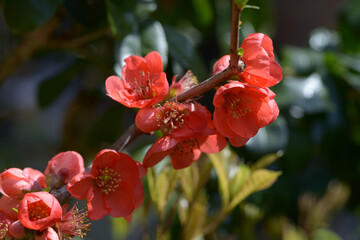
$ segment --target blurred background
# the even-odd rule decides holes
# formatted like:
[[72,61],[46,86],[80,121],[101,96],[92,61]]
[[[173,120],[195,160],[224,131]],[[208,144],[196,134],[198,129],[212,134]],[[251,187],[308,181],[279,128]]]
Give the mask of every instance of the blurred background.
[[[123,106],[106,96],[104,85],[106,77],[120,73],[124,57],[134,54],[143,56],[154,49],[161,54],[169,82],[173,75],[181,76],[190,68],[201,82],[210,76],[213,63],[229,51],[231,7],[231,0],[104,0],[49,0],[27,1],[0,0],[1,11],[0,20],[0,169],[32,167],[44,171],[48,160],[61,151],[71,150],[78,151],[88,163],[100,149],[110,147],[133,122],[136,112]],[[249,4],[260,8],[246,8],[242,14],[241,39],[254,32],[263,32],[273,39],[275,54],[283,69],[283,81],[272,89],[277,95],[276,100],[280,108],[280,116],[273,124],[264,128],[242,148],[233,148],[241,162],[250,164],[266,154],[275,153],[281,157],[268,167],[283,173],[272,187],[253,195],[223,223],[218,231],[218,239],[307,239],[324,240],[341,239],[360,240],[360,0],[305,0],[301,1],[271,0],[266,1],[250,0]],[[94,225],[88,239],[139,239],[134,228],[119,220],[107,218]],[[145,135],[129,146],[128,151],[136,157],[136,153],[155,139]],[[199,101],[210,109],[214,92],[210,90]],[[216,205],[217,190],[208,185],[208,196]]]

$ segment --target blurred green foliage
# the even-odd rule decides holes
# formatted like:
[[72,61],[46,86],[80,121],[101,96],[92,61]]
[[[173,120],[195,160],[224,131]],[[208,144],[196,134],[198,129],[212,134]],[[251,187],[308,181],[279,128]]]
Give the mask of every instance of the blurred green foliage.
[[[146,203],[136,212],[132,224],[120,219],[105,220],[95,224],[88,239],[140,239],[144,236],[154,240],[156,234],[175,239],[201,237],[205,230],[208,239],[353,239],[359,239],[360,193],[357,189],[360,181],[360,0],[349,0],[338,10],[338,29],[317,28],[309,35],[309,47],[289,46],[274,42],[278,58],[283,68],[284,78],[280,84],[272,89],[277,95],[276,100],[281,110],[279,118],[271,125],[263,129],[243,148],[227,150],[217,155],[205,156],[190,168],[175,172],[165,162],[150,171],[144,181],[146,188]],[[101,148],[109,147],[133,123],[136,112],[123,107],[106,96],[103,83],[108,76],[121,73],[123,59],[133,54],[144,55],[153,50],[161,53],[168,79],[176,74],[180,76],[190,68],[200,81],[210,76],[212,64],[221,56],[228,53],[230,36],[230,1],[218,0],[105,0],[49,0],[45,1],[25,0],[1,0],[2,18],[0,28],[0,162],[0,168],[31,166],[43,170],[48,160],[60,151],[73,150],[80,152],[89,163]],[[248,4],[259,6],[261,10],[245,9],[242,15],[241,40],[255,30],[276,37],[276,20],[275,1],[252,1]],[[155,136],[142,136],[126,149],[137,160],[141,160],[145,150],[154,140]],[[204,95],[200,101],[210,109],[213,91]],[[253,185],[259,171],[269,177],[263,184]],[[218,216],[225,218],[214,233],[210,224]],[[276,179],[275,185],[267,190],[249,195]],[[234,208],[228,216],[221,216],[230,205]],[[234,199],[240,199],[235,205]]]

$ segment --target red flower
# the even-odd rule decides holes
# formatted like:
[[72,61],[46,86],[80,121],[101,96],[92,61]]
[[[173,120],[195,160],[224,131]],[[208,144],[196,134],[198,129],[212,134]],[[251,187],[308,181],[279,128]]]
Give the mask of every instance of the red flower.
[[0,239],[12,239],[9,236],[9,232],[10,226],[12,223],[12,222],[4,213],[0,211]]
[[11,198],[6,195],[3,195],[0,199],[0,211],[4,213],[7,217],[8,218],[12,220],[17,220],[18,218],[18,216],[16,211],[14,211],[14,209],[18,209],[18,206],[20,202],[20,199],[15,198]]
[[170,90],[169,94],[171,98],[189,89],[197,84],[198,84],[197,78],[193,74],[189,69],[182,78],[178,81],[176,81],[177,76],[176,75],[172,78],[172,82],[170,86]]
[[55,230],[51,227],[50,227],[40,232],[35,233],[35,237],[34,240],[58,240],[60,239],[58,235]]
[[129,57],[124,60],[126,63],[122,70],[122,79],[116,76],[109,77],[106,81],[106,90],[109,96],[113,99],[128,107],[135,108],[143,108],[147,106],[152,106],[161,101],[168,95],[169,87],[166,77],[166,75],[163,71],[163,66],[161,56],[156,52],[151,52],[143,58],[135,55]]
[[131,214],[135,208],[137,197],[135,190],[140,181],[139,174],[139,170],[134,160],[129,156],[123,153],[120,153],[113,150],[106,149],[99,152],[96,156],[90,173],[84,172],[77,175],[68,183],[67,190],[70,192],[72,196],[80,200],[86,198],[89,211],[89,219],[96,220],[103,218],[107,214],[114,217],[125,217]]
[[0,178],[0,192],[3,194],[8,196],[12,198],[19,198],[23,197],[25,193],[34,190],[40,190],[46,187],[45,177],[40,171],[30,168],[26,168],[23,170],[16,168],[11,168],[1,173]]
[[215,107],[214,114],[214,123],[216,128],[223,136],[228,137],[231,144],[238,147],[244,145],[248,139],[256,135],[259,129],[269,124],[275,120],[280,112],[274,99],[275,95],[272,91],[266,88],[259,88],[248,84],[235,81],[233,81],[221,87],[216,92],[213,101]]
[[214,130],[210,112],[204,107],[197,103],[187,103],[183,104],[174,102],[166,102],[163,107],[141,109],[138,113],[135,122],[138,128],[145,132],[149,132],[160,129],[164,136],[158,139],[148,151],[145,156],[143,163],[145,167],[152,167],[166,156],[170,155],[174,169],[184,168],[189,166],[200,157],[201,152],[210,153],[220,152],[226,145],[225,139]]
[[[18,239],[23,239],[26,235],[26,230],[22,223],[18,220],[12,223],[11,224],[9,228],[9,233],[13,238]],[[2,238],[0,237],[0,239],[4,239]]]
[[[86,235],[85,231],[89,231],[90,229],[91,223],[89,223],[88,216],[88,212],[85,210],[78,210],[77,205],[74,205],[72,209],[70,209],[67,213],[62,216],[61,220],[58,225],[58,229],[60,238],[63,239],[71,239],[75,236],[82,238]],[[67,204],[65,208],[63,206],[63,212],[65,212],[66,208],[69,206]]]
[[[260,33],[253,33],[246,38],[241,45],[241,48],[245,51],[241,58],[241,59],[245,64],[245,69],[238,74],[240,80],[244,81],[252,85],[260,87],[269,87],[274,85],[278,83],[282,78],[282,70],[279,64],[275,61],[273,51],[273,46],[272,41],[269,37],[264,34]],[[217,61],[214,65],[213,70],[213,74],[217,74],[229,66],[230,55],[225,55]]]
[[51,194],[47,192],[35,192],[31,193],[27,193],[22,200],[19,205],[18,212],[18,218],[25,227],[30,229],[39,230],[41,231],[51,226],[60,221],[62,214],[62,210],[61,206],[55,197]]
[[68,183],[75,175],[84,171],[84,164],[82,156],[78,153],[73,151],[68,151],[60,153],[55,156],[49,161],[44,173],[45,173],[47,182],[51,187],[57,188]]

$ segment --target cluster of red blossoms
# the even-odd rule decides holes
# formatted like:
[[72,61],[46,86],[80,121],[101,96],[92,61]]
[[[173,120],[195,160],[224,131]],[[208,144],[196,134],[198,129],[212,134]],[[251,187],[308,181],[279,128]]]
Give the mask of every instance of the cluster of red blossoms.
[[[144,58],[137,56],[131,56],[125,59],[126,64],[123,69],[121,78],[113,75],[106,80],[106,90],[110,97],[128,107],[140,109],[136,117],[135,124],[141,131],[148,133],[158,130],[163,134],[147,152],[143,161],[143,166],[147,168],[153,166],[169,155],[174,169],[181,169],[189,166],[200,157],[201,153],[215,153],[221,151],[227,144],[225,137],[229,140],[230,144],[236,147],[242,146],[252,137],[256,135],[259,129],[273,122],[279,114],[279,109],[274,99],[275,95],[268,87],[275,85],[282,79],[282,71],[280,65],[274,60],[272,41],[267,35],[256,33],[248,36],[242,43],[243,54],[240,59],[245,65],[244,71],[240,71],[225,84],[217,89],[213,101],[215,108],[212,119],[211,113],[205,107],[194,101],[188,101],[184,103],[164,101],[186,90],[196,83],[193,78],[188,72],[179,82],[173,81],[169,88],[161,58],[157,52],[151,52]],[[213,75],[217,74],[229,67],[230,56],[226,55],[219,59],[213,67]]]
[[[96,221],[107,215],[124,218],[130,222],[134,210],[141,206],[144,200],[144,190],[141,180],[146,174],[148,169],[169,155],[174,169],[181,169],[189,166],[200,157],[201,153],[215,153],[221,151],[227,144],[226,137],[235,148],[242,146],[262,128],[275,120],[280,112],[274,99],[275,94],[268,88],[278,83],[282,77],[281,67],[274,59],[272,40],[264,34],[256,33],[247,37],[242,44],[243,54],[240,59],[246,67],[230,78],[225,85],[219,87],[214,95],[213,104],[215,108],[213,115],[203,106],[192,99],[183,103],[166,101],[197,84],[196,78],[189,71],[178,82],[174,76],[170,87],[167,80],[160,55],[156,52],[151,52],[144,58],[137,56],[131,56],[126,59],[121,78],[113,75],[106,80],[106,91],[110,97],[128,107],[139,108],[135,121],[136,126],[145,133],[157,131],[163,135],[148,150],[142,163],[134,161],[129,155],[109,149],[101,150],[95,157],[90,169],[85,169],[82,156],[74,151],[62,152],[51,159],[44,173],[30,168],[20,169],[11,167],[0,174],[0,191],[3,195],[0,199],[0,239],[70,239],[75,236],[83,237],[90,226],[87,217]],[[88,209],[79,211],[76,206],[67,211],[68,205],[57,193],[62,192],[64,188],[75,198],[81,200],[86,199]],[[226,55],[219,59],[212,68],[214,75],[228,68],[230,56]],[[60,197],[60,203],[55,196]]]
[[[79,153],[71,151],[59,153],[50,160],[44,173],[31,168],[20,169],[11,167],[0,174],[0,191],[3,195],[0,199],[0,239],[25,239],[48,240],[71,239],[76,236],[81,237],[85,236],[90,226],[88,218],[95,220],[102,218],[108,214],[115,217],[123,217],[130,221],[133,210],[137,208],[142,204],[144,197],[144,190],[140,178],[146,174],[140,163],[136,163],[129,155],[106,149],[98,152],[89,173],[85,170],[83,158]],[[55,196],[64,186],[73,197],[80,199],[87,199],[88,210],[78,210],[76,203],[69,211],[67,203],[60,203]]]

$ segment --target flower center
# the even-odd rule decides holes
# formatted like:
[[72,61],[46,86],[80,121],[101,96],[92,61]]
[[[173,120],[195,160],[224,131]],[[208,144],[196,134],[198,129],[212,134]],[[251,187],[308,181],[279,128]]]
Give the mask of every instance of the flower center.
[[1,222],[0,223],[0,239],[5,239],[6,236],[9,229],[9,227],[7,223]]
[[61,238],[59,239],[71,239],[75,236],[82,238],[86,235],[86,231],[90,230],[91,223],[89,223],[87,210],[81,209],[83,210],[78,210],[77,206],[76,205],[64,215],[62,217],[60,222],[58,226],[59,232]]
[[111,192],[115,192],[116,188],[120,187],[119,186],[120,181],[121,183],[120,173],[111,168],[106,167],[106,168],[99,170],[99,174],[97,175],[95,179],[97,184],[106,195],[110,193]]
[[158,110],[155,114],[155,118],[158,123],[158,125],[160,129],[164,135],[168,135],[172,133],[175,130],[179,128],[183,125],[184,121],[184,117],[186,113],[185,109],[180,109],[179,104],[171,102],[167,102],[164,106],[164,107]]
[[154,75],[150,75],[150,72],[147,71],[145,75],[144,70],[140,70],[139,73],[139,78],[135,78],[133,79],[134,81],[133,82],[129,82],[130,88],[131,86],[131,91],[135,94],[138,99],[144,99],[142,100],[150,99],[154,98],[156,96],[156,92],[152,87],[154,80],[154,79],[158,77],[158,75],[156,72]]
[[225,101],[223,106],[226,110],[227,108],[228,113],[230,113],[234,119],[239,119],[240,117],[244,117],[247,113],[251,112],[251,105],[252,101],[245,95],[236,94],[232,92],[231,92],[224,94],[224,96]]
[[32,203],[28,202],[28,209],[29,217],[31,221],[34,221],[45,218],[50,216],[51,212],[51,208],[44,203],[42,200],[35,202]]

